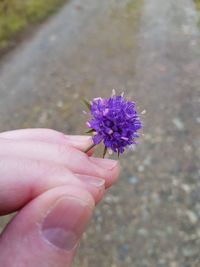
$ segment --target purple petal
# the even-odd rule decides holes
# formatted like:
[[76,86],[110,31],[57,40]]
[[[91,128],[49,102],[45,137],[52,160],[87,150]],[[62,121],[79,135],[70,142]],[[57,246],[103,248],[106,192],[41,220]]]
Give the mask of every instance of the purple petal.
[[93,141],[95,145],[99,144],[103,139],[103,137],[101,135],[97,134],[93,136]]

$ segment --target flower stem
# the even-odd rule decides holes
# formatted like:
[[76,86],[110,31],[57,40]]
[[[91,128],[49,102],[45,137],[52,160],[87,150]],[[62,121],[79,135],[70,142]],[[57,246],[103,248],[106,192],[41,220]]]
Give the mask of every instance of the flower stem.
[[92,148],[96,146],[97,145],[93,144],[89,146],[84,152],[86,153],[92,149]]

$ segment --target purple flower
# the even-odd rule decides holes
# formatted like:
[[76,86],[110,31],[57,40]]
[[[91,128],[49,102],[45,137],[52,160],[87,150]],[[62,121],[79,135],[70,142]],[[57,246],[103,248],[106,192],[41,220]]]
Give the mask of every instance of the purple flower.
[[142,126],[135,107],[135,103],[127,100],[122,96],[115,96],[103,99],[99,97],[94,99],[90,103],[90,113],[92,117],[87,123],[87,125],[91,130],[94,134],[93,139],[94,144],[96,145],[103,141],[106,150],[108,148],[115,152],[119,154],[124,152],[125,148],[132,145],[136,143],[135,139],[139,137],[138,131]]

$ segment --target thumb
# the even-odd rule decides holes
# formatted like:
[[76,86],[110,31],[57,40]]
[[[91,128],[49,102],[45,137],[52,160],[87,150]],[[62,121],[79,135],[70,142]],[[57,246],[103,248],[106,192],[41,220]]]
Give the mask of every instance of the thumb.
[[94,203],[93,199],[89,193],[83,189],[71,186],[64,186],[55,188],[44,193],[33,200],[22,209],[13,219],[3,232],[0,238],[0,252],[1,266],[8,267],[23,267],[27,266],[32,267],[67,267],[71,266],[72,262],[82,234],[84,232],[92,213],[94,207]]

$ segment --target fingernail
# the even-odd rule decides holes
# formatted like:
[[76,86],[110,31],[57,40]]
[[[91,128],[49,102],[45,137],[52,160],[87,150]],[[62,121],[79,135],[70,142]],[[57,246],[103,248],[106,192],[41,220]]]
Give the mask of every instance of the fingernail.
[[115,168],[117,166],[118,162],[114,160],[109,159],[105,159],[90,157],[89,159],[94,163],[101,167],[102,168],[103,168],[107,170],[111,170]]
[[91,217],[92,210],[89,205],[85,202],[79,199],[71,197],[67,197],[59,200],[50,210],[47,214],[42,224],[42,234],[44,239],[50,244],[59,249],[62,249],[67,251],[71,251],[77,247],[83,232],[84,232]]
[[94,186],[98,188],[104,187],[105,183],[105,180],[97,177],[95,177],[84,175],[77,175],[80,180],[84,182]]

